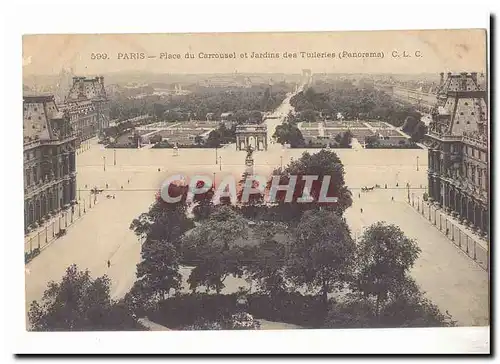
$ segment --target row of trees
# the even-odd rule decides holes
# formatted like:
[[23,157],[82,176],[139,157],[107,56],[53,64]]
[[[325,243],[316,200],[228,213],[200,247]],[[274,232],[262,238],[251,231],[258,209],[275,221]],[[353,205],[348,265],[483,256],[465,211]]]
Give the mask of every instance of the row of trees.
[[[291,148],[297,148],[306,147],[307,145],[302,133],[295,122],[292,120],[297,120],[298,117],[290,116],[286,122],[277,126],[273,137],[279,144],[290,144]],[[328,145],[333,148],[348,148],[350,147],[353,135],[350,131],[348,131],[337,134],[334,139],[328,141]],[[314,144],[311,139],[308,144],[310,145]]]
[[234,112],[234,120],[242,122],[258,119],[256,115],[262,112],[274,110],[285,99],[287,92],[291,91],[291,86],[285,83],[271,86],[265,85],[256,85],[249,88],[236,88],[232,87],[215,89],[198,87],[193,93],[185,95],[171,95],[167,96],[149,95],[139,98],[131,98],[124,95],[117,96],[110,103],[110,119],[126,120],[138,116],[146,114],[154,115],[157,120],[167,121],[206,120],[207,114],[214,113],[214,118],[219,119],[222,113],[230,111]]
[[411,106],[402,104],[394,101],[391,96],[384,92],[373,88],[360,88],[356,87],[348,88],[333,88],[326,90],[323,86],[324,91],[320,92],[316,92],[314,88],[310,88],[294,96],[291,100],[291,105],[295,107],[296,111],[303,112],[302,116],[308,121],[314,121],[319,113],[325,118],[335,118],[339,112],[345,119],[352,120],[358,118],[385,121],[397,127],[401,127],[409,115],[420,121],[421,115]]
[[427,127],[424,122],[411,115],[406,118],[404,123],[401,129],[411,137],[411,141],[418,142],[422,141],[424,137],[427,132]]

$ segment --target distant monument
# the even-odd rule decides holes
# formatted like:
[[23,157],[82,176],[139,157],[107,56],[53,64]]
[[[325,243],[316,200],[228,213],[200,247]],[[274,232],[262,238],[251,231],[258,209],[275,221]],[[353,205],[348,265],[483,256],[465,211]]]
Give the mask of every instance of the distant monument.
[[306,87],[311,86],[312,82],[312,71],[309,69],[303,69],[302,72],[302,84],[306,86]]
[[267,126],[264,124],[257,125],[255,124],[244,124],[236,126],[236,150],[247,150],[248,152],[248,147],[251,146],[256,150],[267,150]]

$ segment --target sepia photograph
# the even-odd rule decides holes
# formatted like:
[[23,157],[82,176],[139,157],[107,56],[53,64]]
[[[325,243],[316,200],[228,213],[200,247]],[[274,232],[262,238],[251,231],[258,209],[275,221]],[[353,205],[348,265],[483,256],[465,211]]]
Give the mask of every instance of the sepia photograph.
[[25,301],[26,331],[31,332],[79,332],[160,331],[390,329],[488,327],[490,323],[490,135],[487,31],[483,29],[377,31],[160,34],[24,34],[22,41],[22,73]]

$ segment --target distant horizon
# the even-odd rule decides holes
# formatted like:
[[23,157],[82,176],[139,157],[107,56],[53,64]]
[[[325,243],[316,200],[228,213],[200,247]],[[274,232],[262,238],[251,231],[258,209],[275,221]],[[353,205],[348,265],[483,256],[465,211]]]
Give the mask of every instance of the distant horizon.
[[[172,73],[166,72],[134,70],[124,70],[120,71],[112,71],[104,73],[86,73],[74,72],[75,77],[86,77],[90,78],[99,76],[114,75],[140,74],[173,76],[177,75],[188,76],[203,76],[226,75],[286,75],[293,76],[302,75],[302,72],[293,73],[295,72],[240,72],[205,72],[201,73],[187,72],[178,72]],[[405,72],[407,73],[399,72],[315,72],[311,69],[311,75],[370,75],[374,76],[378,75],[391,76],[407,76],[430,75],[435,75],[439,76],[441,72]],[[23,73],[23,78],[28,77],[46,77],[59,76],[64,71],[72,71],[69,69],[62,69],[57,73]],[[455,71],[442,71],[445,75],[448,73],[457,74],[463,72],[469,73],[474,72],[485,74],[488,72],[481,70],[457,70]]]

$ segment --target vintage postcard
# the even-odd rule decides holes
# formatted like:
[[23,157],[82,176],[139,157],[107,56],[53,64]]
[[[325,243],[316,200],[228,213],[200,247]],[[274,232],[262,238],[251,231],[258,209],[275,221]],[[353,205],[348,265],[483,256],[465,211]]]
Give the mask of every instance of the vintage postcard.
[[417,328],[489,326],[490,171],[487,34],[483,29],[290,33],[24,35],[23,40],[23,123],[26,322],[27,331],[116,331],[271,330]]

